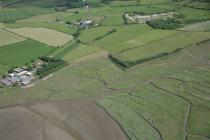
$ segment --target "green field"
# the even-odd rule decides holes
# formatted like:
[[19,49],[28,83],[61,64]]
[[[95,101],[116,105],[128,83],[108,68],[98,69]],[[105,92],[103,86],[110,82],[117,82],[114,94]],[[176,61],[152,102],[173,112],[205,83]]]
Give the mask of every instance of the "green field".
[[52,50],[54,49],[52,48],[47,46],[41,43],[37,42],[33,40],[27,39],[27,40],[17,43],[0,48],[0,64],[3,64],[9,66],[7,67],[16,66],[21,66],[28,62],[29,62],[33,59],[35,59],[47,53]]
[[15,22],[17,20],[28,18],[33,16],[38,15],[49,13],[55,12],[54,11],[53,9],[43,8],[34,7],[30,7],[28,8],[19,8],[15,9],[17,8],[11,9],[0,9],[0,22],[7,22],[5,23],[11,22]]
[[78,46],[76,47],[71,51],[67,53],[63,56],[64,59],[69,61],[80,58],[81,57],[94,53],[95,53],[101,50],[101,48],[99,47],[90,45],[78,44]]
[[196,23],[194,24],[188,25],[180,29],[180,30],[193,31],[210,31],[210,21],[205,21],[203,22]]
[[125,11],[128,12],[141,12],[147,14],[162,13],[166,12],[171,10],[172,9],[158,8],[160,7],[146,6],[127,6],[129,7],[125,7]]
[[185,20],[205,20],[210,19],[210,15],[208,10],[194,9],[195,8],[183,7],[185,8],[180,8],[182,9],[178,10],[178,13],[182,14],[183,16],[184,14]]
[[11,44],[18,42],[23,41],[26,39],[18,35],[12,33],[3,29],[0,29],[0,47]]
[[64,19],[67,18],[72,15],[72,13],[62,12],[58,12],[56,13],[46,14],[32,17],[27,19],[21,20],[18,21],[14,23],[7,24],[5,25],[9,28],[21,28],[26,27],[41,28],[46,28],[58,31],[69,34],[71,34],[71,35],[76,32],[76,29],[73,28],[63,22]]
[[186,6],[199,9],[208,9],[209,11],[210,7],[210,3],[208,2],[197,1],[193,1]]
[[191,32],[187,32],[185,33],[181,32],[176,35],[168,37],[165,38],[157,41],[152,42],[124,52],[115,54],[112,56],[119,61],[119,62],[124,63],[125,67],[130,66],[148,61],[153,59],[158,58],[164,55],[167,55],[173,52],[183,48],[188,47],[197,43],[198,42],[205,40],[210,38],[210,33],[204,32],[195,32],[189,33]]
[[108,32],[113,30],[114,29],[115,29],[114,25],[113,27],[108,27],[100,26],[102,27],[98,27],[91,29],[84,30],[80,35],[78,39],[83,42],[86,43],[93,43],[95,40],[96,42],[98,37],[102,37],[102,38],[106,37],[106,33],[107,35],[108,36],[107,32],[108,34]]
[[136,25],[131,25],[123,27],[117,28],[117,32],[114,33],[96,42],[95,44],[106,49],[112,53],[115,53],[125,51],[130,49],[135,48],[141,45],[158,40],[159,40],[168,36],[170,36],[177,33],[177,31],[158,30],[153,30],[149,27],[146,25],[142,24],[138,25],[138,24]]

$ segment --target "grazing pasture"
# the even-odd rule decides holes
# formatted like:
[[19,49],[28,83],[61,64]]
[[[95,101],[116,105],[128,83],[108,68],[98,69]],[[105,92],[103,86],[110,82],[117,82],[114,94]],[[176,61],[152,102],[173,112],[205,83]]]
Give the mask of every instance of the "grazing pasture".
[[99,47],[91,45],[77,44],[77,46],[73,47],[75,48],[70,51],[65,53],[65,55],[63,57],[64,59],[69,61],[77,59],[81,57],[95,53],[101,50],[103,50]]
[[0,9],[0,22],[11,23],[11,22],[15,22],[17,20],[28,18],[33,16],[38,15],[49,13],[56,12],[53,9],[47,8],[30,7],[29,7],[25,8],[19,8],[15,9],[17,8],[4,9]]
[[73,39],[73,36],[69,35],[56,31],[44,28],[31,28],[25,27],[25,28],[9,29],[13,32],[21,35],[38,41],[48,45],[51,46],[56,47],[60,47],[64,45]]
[[184,20],[199,20],[197,21],[202,20],[206,20],[210,19],[210,15],[208,10],[196,9],[194,8],[184,7],[180,9],[181,10],[176,11],[184,16]]
[[205,21],[203,22],[196,23],[189,25],[188,25],[180,29],[180,30],[193,31],[210,31],[210,21]]
[[152,59],[158,58],[164,55],[166,55],[183,48],[188,47],[197,43],[205,40],[210,39],[210,33],[206,32],[188,32],[184,33],[182,32],[178,34],[173,36],[167,37],[163,39],[149,43],[127,51],[113,55],[114,58],[125,65],[125,67],[128,67],[136,64],[141,63],[148,61]]
[[210,2],[194,1],[193,1],[188,4],[187,5],[187,6],[192,8],[203,9],[210,10]]
[[16,28],[22,28],[26,27],[35,28],[45,28],[53,30],[60,32],[61,32],[72,35],[76,32],[76,29],[75,29],[64,23],[52,22],[17,22],[13,24],[7,24],[5,25],[9,28],[15,29]]
[[124,7],[126,12],[132,12],[130,13],[134,12],[148,14],[161,13],[163,13],[170,10],[167,9],[167,10],[163,8],[156,7],[154,6],[155,7],[151,6],[127,6],[129,7]]
[[72,34],[76,32],[76,29],[72,28],[70,25],[66,24],[65,23],[63,20],[68,17],[72,15],[73,13],[62,12],[59,12],[55,13],[46,14],[42,15],[34,16],[33,17],[21,20],[16,21],[15,23],[10,23],[5,25],[9,28],[21,28],[25,27],[40,28],[46,28],[54,30],[65,33],[69,34],[73,35]]
[[106,26],[114,26],[117,25],[115,26],[119,25],[123,25],[124,21],[123,19],[123,15],[122,14],[119,14],[115,15],[107,15],[105,16],[103,21],[102,21],[101,25]]
[[110,1],[108,4],[113,7],[117,6],[115,7],[122,6],[135,5],[137,4],[137,1],[133,0],[125,0],[127,1],[121,0],[113,0],[115,1]]
[[0,64],[3,64],[9,67],[14,66],[21,66],[28,62],[29,62],[33,59],[37,59],[40,56],[44,55],[49,52],[53,50],[54,48],[49,47],[43,44],[33,40],[29,39],[27,39],[27,40],[13,44],[5,46],[0,48]]
[[3,29],[0,29],[0,47],[11,44],[18,42],[23,41],[26,39],[20,36],[15,34]]
[[131,25],[119,28],[117,28],[117,32],[114,33],[96,42],[97,45],[106,49],[112,53],[117,53],[131,49],[147,43],[159,40],[168,36],[174,36],[172,35],[178,33],[177,31],[159,30],[153,30],[149,27],[146,25],[142,24],[138,25],[138,24],[136,25]]
[[83,42],[86,43],[94,43],[92,42],[97,41],[97,38],[101,37],[103,38],[109,35],[107,33],[113,30],[114,29],[116,28],[114,26],[110,27],[106,27],[102,26],[101,27],[97,27],[95,28],[89,29],[82,31],[82,32],[79,37],[78,39]]

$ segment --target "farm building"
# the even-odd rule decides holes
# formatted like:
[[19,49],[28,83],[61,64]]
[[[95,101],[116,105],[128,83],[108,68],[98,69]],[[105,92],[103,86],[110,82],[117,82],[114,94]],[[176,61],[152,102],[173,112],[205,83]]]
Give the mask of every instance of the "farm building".
[[13,73],[8,74],[7,77],[1,80],[0,79],[0,83],[8,86],[15,85],[26,85],[31,83],[34,78],[33,73],[34,72],[30,72],[26,70],[28,68],[24,67],[22,68],[18,68],[14,69]]
[[84,21],[75,22],[74,21],[73,26],[78,28],[87,29],[91,27],[92,26],[94,26],[94,21],[90,20],[82,20]]

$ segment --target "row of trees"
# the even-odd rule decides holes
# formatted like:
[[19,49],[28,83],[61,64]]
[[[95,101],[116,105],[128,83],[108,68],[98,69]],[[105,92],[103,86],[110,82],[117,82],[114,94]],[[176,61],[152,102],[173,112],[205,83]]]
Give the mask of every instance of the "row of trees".
[[36,72],[37,75],[41,78],[45,76],[46,76],[54,71],[55,71],[65,66],[66,64],[67,66],[67,62],[62,59],[58,58],[55,58],[43,56],[43,57],[38,58],[44,62],[44,63],[41,68],[39,68]]
[[148,25],[156,29],[165,29],[169,30],[176,29],[180,27],[182,27],[182,25],[180,21],[175,19],[169,18],[167,19],[160,19],[149,21],[147,23]]

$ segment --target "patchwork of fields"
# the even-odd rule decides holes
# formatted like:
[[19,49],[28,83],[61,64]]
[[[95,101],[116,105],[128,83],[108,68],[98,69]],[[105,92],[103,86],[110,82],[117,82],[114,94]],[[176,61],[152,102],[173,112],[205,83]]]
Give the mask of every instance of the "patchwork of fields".
[[42,56],[54,49],[43,44],[30,39],[27,39],[27,40],[13,44],[5,46],[0,48],[0,71],[2,70],[5,74],[8,69],[8,68],[16,66],[21,66],[25,65],[25,63],[29,62],[33,59],[37,59],[40,56]]
[[[210,136],[210,63],[210,28],[209,23],[210,17],[209,2],[184,0],[175,2],[174,0],[116,0],[106,1],[92,0],[88,1],[90,8],[80,8],[80,3],[73,3],[68,6],[64,5],[67,1],[47,0],[39,0],[31,2],[23,1],[0,9],[0,76],[6,74],[9,69],[18,66],[23,66],[41,56],[49,56],[66,60],[70,64],[42,79],[38,79],[28,86],[7,87],[0,84],[0,137],[10,140],[14,138],[25,140],[32,136],[35,140],[43,136],[43,140],[70,139],[104,140],[108,139],[114,140],[209,140]],[[130,24],[124,17],[124,13],[146,15],[158,14],[168,12],[175,12],[171,25],[179,24],[178,28],[170,29],[156,28],[148,24]],[[72,24],[82,20],[93,20],[95,25],[87,29],[78,28]],[[154,24],[166,24],[161,21]],[[20,125],[18,130],[12,129]],[[76,7],[72,9],[67,6]],[[15,115],[15,119],[10,115]]]
[[0,29],[0,47],[4,46],[5,45],[12,44],[18,42],[23,41],[26,39],[24,38],[19,36],[3,29]]
[[114,54],[112,57],[121,63],[123,63],[125,67],[130,67],[130,66],[145,62],[172,53],[184,48],[189,47],[203,41],[208,40],[210,39],[210,33],[204,32],[195,32],[191,33],[187,32],[186,33],[182,32],[173,36],[167,37],[163,39],[146,44],[130,50],[120,53]]
[[60,47],[64,45],[68,42],[72,40],[74,38],[70,35],[69,35],[56,31],[43,28],[26,28],[26,27],[24,28],[10,29],[10,31],[15,32],[13,33],[20,34],[22,36],[33,39],[48,45],[51,46],[56,47]]

